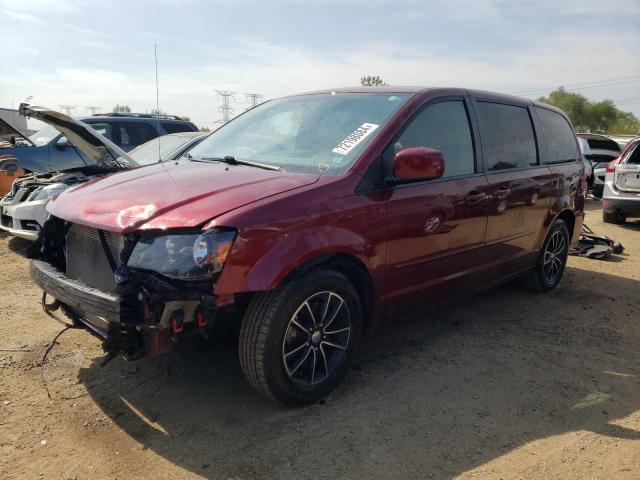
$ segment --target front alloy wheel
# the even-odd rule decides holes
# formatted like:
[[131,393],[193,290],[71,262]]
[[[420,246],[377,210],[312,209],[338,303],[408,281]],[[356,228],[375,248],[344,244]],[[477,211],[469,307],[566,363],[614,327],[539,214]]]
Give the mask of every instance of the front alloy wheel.
[[256,293],[247,308],[241,326],[239,343],[240,363],[246,378],[257,391],[268,397],[288,405],[302,405],[320,400],[335,388],[346,374],[355,349],[359,341],[364,321],[362,302],[357,292],[346,276],[340,272],[328,269],[315,269],[289,280],[274,290]]
[[308,298],[299,306],[290,320],[286,330],[282,347],[282,357],[287,373],[293,382],[300,385],[311,386],[321,382],[331,376],[341,364],[344,359],[349,341],[351,329],[351,321],[348,307],[343,299],[336,292],[325,291],[314,294]]

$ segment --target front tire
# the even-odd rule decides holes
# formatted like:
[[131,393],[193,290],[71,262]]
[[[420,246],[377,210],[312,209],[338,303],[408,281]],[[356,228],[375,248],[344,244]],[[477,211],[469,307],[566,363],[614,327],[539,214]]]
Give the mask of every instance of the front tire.
[[534,268],[526,274],[525,280],[528,287],[535,292],[545,293],[554,289],[557,287],[563,275],[567,260],[570,242],[570,236],[566,223],[561,219],[556,219],[551,226],[544,243],[538,259]]
[[240,330],[239,349],[241,367],[248,382],[262,395],[287,405],[302,405],[318,401],[334,389],[345,376],[362,333],[364,314],[360,299],[354,287],[342,273],[327,269],[316,269],[288,281],[272,291],[257,293],[252,299],[245,313]]

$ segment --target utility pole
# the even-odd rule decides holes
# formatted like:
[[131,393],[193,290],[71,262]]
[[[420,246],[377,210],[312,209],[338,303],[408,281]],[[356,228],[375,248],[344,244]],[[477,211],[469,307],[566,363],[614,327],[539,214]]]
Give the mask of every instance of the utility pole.
[[232,108],[230,105],[230,99],[234,97],[235,92],[231,91],[223,90],[216,90],[216,92],[222,99],[222,106],[219,107],[219,109],[222,113],[222,119],[217,121],[216,123],[222,123],[224,124],[228,122],[230,118],[230,113],[232,112]]
[[101,107],[93,106],[86,106],[84,111],[91,112],[92,115],[95,115],[100,109],[101,111]]
[[262,101],[263,97],[264,99],[264,95],[255,93],[245,93],[246,98],[247,98],[251,105],[251,106],[246,109],[248,110],[252,108],[263,102]]
[[65,111],[68,116],[71,116],[71,110],[75,110],[76,106],[72,105],[59,105],[59,107],[60,109]]

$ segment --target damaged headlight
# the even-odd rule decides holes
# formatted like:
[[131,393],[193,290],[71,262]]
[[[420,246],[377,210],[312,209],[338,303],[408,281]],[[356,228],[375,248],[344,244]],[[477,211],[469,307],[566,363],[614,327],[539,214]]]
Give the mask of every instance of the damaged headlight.
[[29,201],[36,201],[41,200],[50,199],[57,196],[69,187],[69,185],[62,183],[55,183],[41,188],[35,191],[29,199]]
[[137,243],[127,263],[129,267],[153,271],[171,278],[186,280],[202,280],[207,279],[220,272],[230,251],[236,234],[235,230],[225,229],[213,229],[205,232],[193,233],[179,233],[145,238],[141,238]]

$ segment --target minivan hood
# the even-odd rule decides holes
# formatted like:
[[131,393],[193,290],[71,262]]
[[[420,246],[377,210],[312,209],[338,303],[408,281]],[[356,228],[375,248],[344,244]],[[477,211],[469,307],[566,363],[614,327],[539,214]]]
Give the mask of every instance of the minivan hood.
[[95,228],[126,233],[139,229],[160,229],[197,227],[224,213],[264,198],[314,183],[320,178],[316,175],[287,173],[282,171],[273,171],[247,166],[197,162],[185,160],[161,163],[126,171],[71,187],[48,205],[47,210],[56,217]]

